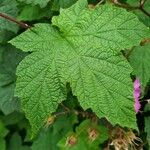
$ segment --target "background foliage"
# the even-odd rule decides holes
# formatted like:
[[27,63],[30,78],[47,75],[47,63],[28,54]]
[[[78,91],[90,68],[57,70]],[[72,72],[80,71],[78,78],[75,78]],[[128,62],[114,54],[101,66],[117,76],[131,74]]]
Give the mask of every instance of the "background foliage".
[[[149,66],[150,46],[150,0],[144,0],[67,0],[0,0],[0,150],[77,150],[122,149],[150,149],[150,107],[149,100],[150,96],[149,92],[150,64]],[[141,108],[137,115],[134,109],[133,85],[134,79],[139,79],[141,84],[141,94],[140,98]]]

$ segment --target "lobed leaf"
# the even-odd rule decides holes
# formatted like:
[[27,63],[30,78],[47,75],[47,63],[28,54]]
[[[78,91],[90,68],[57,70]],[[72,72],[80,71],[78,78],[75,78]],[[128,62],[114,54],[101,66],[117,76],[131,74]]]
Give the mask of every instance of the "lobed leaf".
[[[27,31],[10,41],[12,44],[26,52],[28,51],[33,52],[23,60],[18,66],[17,73],[16,95],[21,98],[23,109],[32,126],[33,134],[35,134],[44,123],[49,114],[55,111],[59,103],[66,98],[66,83],[70,83],[74,95],[77,96],[81,105],[85,109],[90,108],[100,117],[105,117],[113,124],[118,124],[136,129],[136,121],[134,109],[134,103],[132,93],[132,82],[130,78],[130,74],[132,70],[129,64],[121,54],[120,50],[138,45],[141,40],[149,35],[149,30],[137,19],[136,15],[130,13],[123,9],[115,7],[111,5],[99,5],[94,9],[90,9],[86,0],[80,0],[74,5],[67,9],[61,9],[59,16],[53,17],[52,21],[52,25],[48,24],[36,24],[35,27]],[[129,99],[130,96],[133,99]]]

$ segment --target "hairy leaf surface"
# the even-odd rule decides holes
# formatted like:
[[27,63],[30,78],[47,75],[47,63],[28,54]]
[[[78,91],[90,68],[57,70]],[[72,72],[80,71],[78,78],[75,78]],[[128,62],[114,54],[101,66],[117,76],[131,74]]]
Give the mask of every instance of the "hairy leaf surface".
[[32,126],[34,134],[42,126],[45,119],[48,115],[56,110],[58,103],[59,103],[66,98],[66,83],[69,82],[73,92],[73,94],[77,96],[81,105],[84,109],[91,108],[100,117],[106,117],[113,124],[121,124],[122,126],[126,126],[136,128],[135,114],[133,104],[133,99],[128,99],[132,97],[132,82],[130,78],[131,67],[122,55],[120,51],[121,49],[128,48],[135,45],[138,45],[141,39],[148,36],[149,33],[147,28],[141,23],[139,21],[135,15],[124,10],[110,5],[106,5],[98,6],[94,9],[89,9],[88,4],[86,0],[80,0],[74,5],[67,9],[61,9],[60,15],[54,18],[53,16],[52,25],[46,24],[36,24],[34,28],[25,32],[11,41],[12,44],[26,52],[31,51],[32,53],[23,60],[20,64],[17,71],[17,77],[16,93],[22,100],[22,106]]

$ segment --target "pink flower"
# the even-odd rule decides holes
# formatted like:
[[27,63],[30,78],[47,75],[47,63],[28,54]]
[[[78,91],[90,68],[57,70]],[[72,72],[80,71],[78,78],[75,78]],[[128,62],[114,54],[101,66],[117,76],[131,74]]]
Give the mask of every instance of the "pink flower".
[[135,112],[138,113],[141,107],[140,100],[139,100],[141,92],[140,86],[140,82],[139,79],[136,79],[134,82],[134,95],[135,105],[134,103]]

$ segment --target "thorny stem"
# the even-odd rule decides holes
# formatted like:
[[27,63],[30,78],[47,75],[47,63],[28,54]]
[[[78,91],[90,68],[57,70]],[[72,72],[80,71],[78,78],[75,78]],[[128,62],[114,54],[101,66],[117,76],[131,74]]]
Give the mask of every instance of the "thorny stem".
[[17,20],[14,18],[6,15],[2,13],[0,13],[0,17],[4,18],[8,20],[17,24],[26,29],[31,28],[31,26],[27,24]]
[[117,6],[122,7],[128,9],[135,10],[139,10],[143,12],[143,13],[149,17],[150,17],[150,13],[148,12],[144,9],[144,5],[146,1],[147,0],[140,0],[140,2],[139,6],[131,6],[127,4],[120,3],[119,0],[111,0],[111,2],[115,4]]

